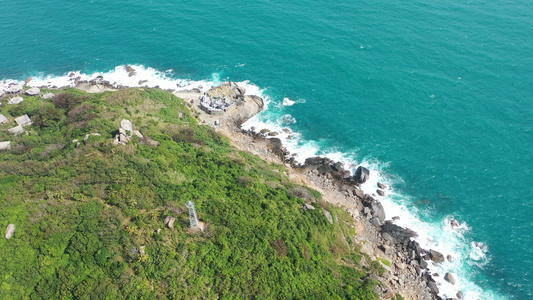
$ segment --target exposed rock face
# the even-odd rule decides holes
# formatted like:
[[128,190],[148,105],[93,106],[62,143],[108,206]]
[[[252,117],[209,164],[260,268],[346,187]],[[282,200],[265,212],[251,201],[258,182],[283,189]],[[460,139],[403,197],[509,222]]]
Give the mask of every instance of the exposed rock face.
[[1,114],[0,115],[0,125],[5,124],[9,122],[8,118]]
[[14,224],[9,224],[7,227],[5,237],[6,239],[10,239],[13,235],[14,234],[16,229]]
[[168,228],[172,229],[174,228],[173,225],[176,219],[176,218],[169,216],[167,216],[164,221],[165,224]]
[[456,280],[455,276],[454,276],[448,272],[447,272],[444,277],[445,280],[453,285],[455,285],[456,281]]
[[40,93],[40,89],[36,87],[35,87],[28,89],[26,92],[27,95],[31,96],[35,96],[39,94]]
[[356,171],[355,176],[355,180],[356,182],[361,184],[366,182],[369,178],[370,174],[370,172],[367,168],[360,166],[359,166]]
[[130,135],[133,130],[133,127],[131,121],[127,120],[128,119],[123,119],[120,124],[120,128],[124,129],[126,132],[129,131],[130,131]]
[[435,250],[431,249],[430,250],[430,254],[431,260],[432,260],[437,263],[441,263],[445,261],[444,255],[439,252]]

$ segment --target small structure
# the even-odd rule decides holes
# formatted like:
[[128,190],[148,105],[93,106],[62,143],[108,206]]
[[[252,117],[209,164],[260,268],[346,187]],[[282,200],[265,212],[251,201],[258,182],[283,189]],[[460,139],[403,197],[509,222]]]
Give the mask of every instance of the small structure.
[[11,141],[3,141],[5,142],[0,142],[0,150],[10,150],[11,148]]
[[9,121],[4,115],[0,114],[0,125],[2,125],[8,123]]
[[221,116],[231,107],[236,103],[228,97],[220,96],[212,96],[208,93],[204,93],[200,98],[201,108],[208,113],[212,115]]
[[12,97],[14,98],[9,99],[8,104],[14,105],[12,104],[18,104],[22,102],[23,102],[24,99],[22,97],[18,96],[16,97]]
[[199,223],[196,212],[194,202],[190,201],[189,200],[186,204],[186,206],[189,210],[190,227],[191,229],[195,229],[199,228]]
[[35,87],[28,89],[26,92],[27,95],[31,96],[35,96],[39,94],[40,93],[40,89],[36,87]]
[[24,133],[24,130],[22,126],[20,125],[17,126],[12,128],[8,130],[8,132],[13,134],[15,135],[19,135]]
[[24,115],[17,118],[15,118],[15,122],[21,126],[28,126],[32,125],[32,121],[31,120],[27,114]]
[[14,233],[16,229],[14,224],[9,224],[7,227],[5,237],[6,239],[10,239]]

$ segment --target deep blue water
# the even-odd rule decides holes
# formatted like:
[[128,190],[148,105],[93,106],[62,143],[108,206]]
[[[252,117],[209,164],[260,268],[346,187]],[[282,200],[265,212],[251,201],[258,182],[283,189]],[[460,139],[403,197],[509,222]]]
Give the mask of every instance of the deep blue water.
[[[162,0],[70,1],[0,0],[0,79],[18,79],[47,74],[62,75],[71,70],[81,70],[86,73],[110,70],[121,64],[140,64],[162,70],[173,69],[177,78],[210,79],[215,73],[223,79],[248,80],[263,89],[272,100],[269,111],[260,117],[269,122],[289,113],[297,121],[290,127],[301,134],[300,147],[313,147],[322,152],[338,151],[355,160],[371,162],[393,186],[396,194],[393,200],[409,208],[421,219],[436,227],[451,215],[469,226],[460,239],[464,244],[457,252],[465,257],[459,274],[467,274],[462,290],[481,290],[479,298],[533,299],[533,236],[532,149],[533,145],[533,10],[527,1],[469,1],[436,0],[371,2],[338,0],[333,3],[322,1],[174,1]],[[482,242],[486,251],[483,258],[469,259],[473,241]],[[292,106],[278,106],[286,96],[298,102]]]

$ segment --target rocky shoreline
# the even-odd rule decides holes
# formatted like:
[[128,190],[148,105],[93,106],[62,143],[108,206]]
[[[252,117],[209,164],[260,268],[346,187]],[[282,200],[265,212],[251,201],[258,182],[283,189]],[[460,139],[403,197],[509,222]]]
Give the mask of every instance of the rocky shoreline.
[[[412,238],[417,236],[414,231],[394,224],[395,217],[388,219],[380,202],[371,195],[365,194],[360,188],[360,184],[365,182],[368,176],[372,176],[366,168],[359,167],[353,176],[342,164],[325,157],[314,157],[306,159],[305,164],[298,164],[285,148],[276,134],[265,128],[258,133],[254,130],[241,130],[240,125],[263,109],[264,105],[263,100],[256,96],[245,96],[243,90],[232,96],[238,102],[233,111],[227,112],[223,126],[215,126],[221,118],[215,118],[195,105],[195,101],[199,101],[201,94],[200,90],[176,91],[176,95],[186,99],[199,120],[214,127],[217,131],[228,137],[236,148],[259,156],[266,161],[284,165],[290,179],[299,184],[303,184],[320,192],[326,202],[346,210],[353,218],[353,227],[356,233],[352,238],[372,260],[380,262],[386,271],[380,278],[373,273],[372,278],[382,283],[375,289],[381,299],[389,299],[400,293],[405,299],[439,299],[439,288],[433,277],[440,274],[429,274],[428,263],[437,264],[445,261],[444,255],[432,249],[424,249]],[[111,85],[100,77],[87,82],[72,78],[76,88],[90,92],[114,91],[125,87]],[[382,196],[387,187],[379,182],[375,192]],[[453,274],[446,273],[443,278],[454,285],[456,280]],[[446,299],[463,299],[462,295],[459,291],[456,295],[447,295]],[[230,82],[221,86],[225,88],[237,86]],[[372,262],[363,259],[362,263],[368,265]],[[10,93],[15,94],[23,92],[22,86],[19,91]],[[382,262],[389,261],[390,265]]]
[[[346,210],[353,217],[353,227],[357,233],[352,238],[372,260],[379,261],[386,271],[381,278],[373,274],[374,279],[382,283],[375,289],[381,299],[391,299],[398,293],[406,299],[464,299],[461,291],[454,295],[448,295],[444,298],[440,298],[438,284],[433,277],[441,275],[435,273],[431,274],[427,264],[438,264],[445,261],[444,255],[432,249],[424,249],[413,238],[417,236],[416,232],[394,224],[397,217],[392,216],[388,219],[380,202],[371,195],[364,193],[359,186],[366,181],[371,174],[366,168],[359,167],[353,176],[342,164],[325,157],[317,157],[307,158],[304,164],[298,164],[287,150],[283,146],[282,141],[265,128],[258,132],[254,129],[250,130],[240,130],[242,119],[237,123],[226,122],[226,126],[220,127],[215,126],[216,130],[228,137],[236,148],[259,156],[264,160],[284,165],[288,172],[288,176],[297,183],[303,184],[320,192],[326,202]],[[383,195],[387,186],[379,182],[376,187],[376,194]],[[447,273],[443,276],[447,282],[454,284],[456,280],[453,274]],[[390,261],[390,266],[382,261],[383,260]],[[367,266],[370,261],[363,261]],[[202,122],[202,115],[198,117]]]

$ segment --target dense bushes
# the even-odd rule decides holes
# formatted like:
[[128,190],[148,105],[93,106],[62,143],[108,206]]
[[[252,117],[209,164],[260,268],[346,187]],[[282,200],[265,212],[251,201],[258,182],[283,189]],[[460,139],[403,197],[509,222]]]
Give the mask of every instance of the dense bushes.
[[[174,299],[226,298],[373,299],[372,281],[367,278],[367,272],[358,266],[359,254],[345,242],[348,230],[342,220],[331,226],[320,209],[302,210],[303,200],[321,201],[317,192],[292,184],[278,171],[284,166],[273,166],[249,154],[234,151],[227,140],[208,127],[197,125],[182,101],[162,90],[131,90],[89,96],[71,89],[51,102],[30,98],[24,108],[36,122],[27,135],[13,137],[0,127],[0,140],[12,140],[13,150],[0,153],[0,229],[14,222],[18,228],[12,240],[0,239],[0,298],[69,299],[169,298]],[[136,139],[124,146],[114,146],[111,141],[122,118],[128,118],[143,134],[161,142],[157,147],[147,145]],[[187,200],[195,201],[200,219],[208,226],[201,234],[189,234],[187,210],[184,205]],[[167,229],[163,222],[166,216],[175,216],[174,229]],[[9,116],[16,109],[10,108],[1,112]],[[101,133],[84,140],[86,133]],[[323,204],[335,214],[336,210]]]

